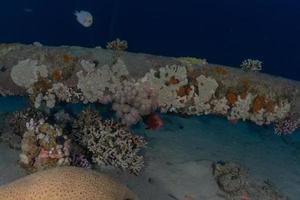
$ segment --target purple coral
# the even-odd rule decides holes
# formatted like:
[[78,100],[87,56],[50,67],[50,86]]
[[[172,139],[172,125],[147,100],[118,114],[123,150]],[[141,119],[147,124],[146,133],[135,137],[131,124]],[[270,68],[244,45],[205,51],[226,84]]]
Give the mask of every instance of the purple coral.
[[89,169],[91,168],[91,164],[87,158],[84,154],[73,154],[72,156],[71,165],[73,166],[85,168]]
[[298,127],[297,118],[295,116],[291,115],[290,115],[285,118],[279,121],[275,124],[274,130],[277,135],[285,135],[293,133]]

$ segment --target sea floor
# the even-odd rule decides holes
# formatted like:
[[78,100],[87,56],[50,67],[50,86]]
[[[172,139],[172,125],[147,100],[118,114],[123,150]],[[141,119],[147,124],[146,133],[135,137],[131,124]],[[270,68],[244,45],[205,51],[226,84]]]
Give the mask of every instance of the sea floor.
[[[218,117],[213,117],[207,116],[186,118],[172,115],[161,115],[164,125],[160,130],[156,131],[145,130],[144,126],[140,125],[133,128],[134,132],[145,137],[148,143],[145,152],[146,167],[140,176],[136,176],[108,168],[99,168],[98,170],[109,174],[123,183],[127,185],[138,194],[141,200],[220,200],[224,199],[222,192],[219,188],[212,174],[212,163],[219,160],[235,162],[247,168],[252,178],[259,182],[267,180],[275,185],[281,193],[287,196],[292,200],[298,200],[300,195],[300,133],[299,131],[286,138],[282,138],[272,133],[272,128],[261,127],[248,123],[229,124],[226,119]],[[0,185],[7,183],[20,177],[25,176],[25,172],[17,165],[18,157],[18,152],[9,148],[8,144],[0,143]]]

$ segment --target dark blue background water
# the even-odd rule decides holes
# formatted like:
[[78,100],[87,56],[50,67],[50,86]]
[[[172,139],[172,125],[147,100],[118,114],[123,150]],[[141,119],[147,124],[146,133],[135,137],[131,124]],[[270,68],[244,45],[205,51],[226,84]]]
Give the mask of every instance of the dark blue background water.
[[[29,43],[36,41],[49,45],[77,45],[93,47],[98,46],[105,46],[106,42],[118,37],[129,41],[129,51],[175,56],[193,56],[206,58],[210,62],[230,65],[238,67],[242,60],[249,58],[259,59],[264,62],[263,71],[269,73],[299,80],[300,76],[296,73],[300,70],[300,0],[294,0],[196,0],[172,0],[151,0],[147,1],[139,0],[10,0],[1,2],[0,23],[1,27],[0,42],[20,42]],[[94,15],[94,25],[90,28],[85,28],[78,23],[73,14],[74,10],[88,10]],[[25,12],[25,8],[33,10],[30,12]]]

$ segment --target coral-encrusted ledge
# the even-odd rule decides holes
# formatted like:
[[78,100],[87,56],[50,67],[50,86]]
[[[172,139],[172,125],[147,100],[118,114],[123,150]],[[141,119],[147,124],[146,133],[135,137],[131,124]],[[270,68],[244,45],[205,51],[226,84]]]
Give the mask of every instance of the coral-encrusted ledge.
[[49,47],[38,44],[33,45],[11,44],[1,44],[0,49],[0,94],[5,95],[28,95],[33,105],[37,108],[44,106],[51,108],[58,102],[80,102],[89,103],[96,102],[104,104],[112,103],[112,108],[116,111],[116,115],[122,123],[129,125],[136,123],[143,116],[148,115],[157,109],[163,112],[176,112],[190,115],[215,114],[226,116],[230,121],[245,120],[250,120],[260,125],[275,123],[275,131],[279,134],[285,134],[293,132],[299,126],[300,100],[300,82],[293,81],[256,72],[246,72],[242,70],[208,63],[205,60],[187,57],[176,58],[124,52],[119,49],[111,50],[99,48],[86,48],[69,46]]

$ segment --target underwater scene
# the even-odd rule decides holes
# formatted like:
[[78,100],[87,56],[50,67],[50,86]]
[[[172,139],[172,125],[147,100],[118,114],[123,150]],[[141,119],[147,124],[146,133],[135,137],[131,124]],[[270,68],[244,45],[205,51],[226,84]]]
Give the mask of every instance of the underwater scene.
[[142,1],[100,0],[29,0],[23,1],[12,0],[1,3],[0,22],[3,28],[0,34],[0,200],[300,200],[300,72],[300,24],[300,2],[293,0],[277,0],[269,1],[253,0],[249,2],[233,0]]

